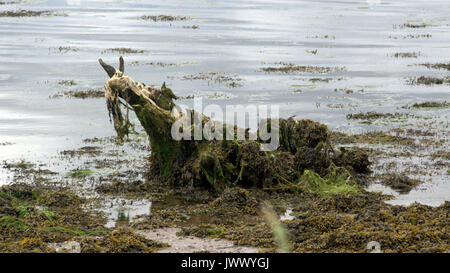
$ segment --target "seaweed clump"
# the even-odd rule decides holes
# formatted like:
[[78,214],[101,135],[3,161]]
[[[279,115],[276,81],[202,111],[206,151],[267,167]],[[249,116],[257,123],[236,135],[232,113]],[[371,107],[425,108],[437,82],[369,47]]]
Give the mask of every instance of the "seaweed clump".
[[431,102],[415,103],[411,106],[414,108],[446,108],[450,107],[450,102],[444,101],[445,102],[441,102],[429,101]]
[[23,10],[20,10],[16,11],[6,11],[0,12],[0,17],[31,17],[50,16],[68,16],[65,14],[59,14],[49,10],[37,11]]
[[288,63],[280,62],[274,64],[278,66],[273,66],[261,68],[261,71],[268,73],[280,72],[281,73],[297,73],[301,72],[306,73],[317,73],[321,74],[324,73],[328,73],[340,71],[344,71],[345,69],[346,68],[335,67],[331,67],[313,66],[297,65],[292,63]]
[[164,22],[180,21],[184,21],[189,19],[189,17],[185,16],[179,16],[161,15],[145,15],[140,17],[143,20],[149,20],[155,22],[163,21]]
[[157,242],[144,238],[144,237],[133,232],[132,229],[126,228],[121,229],[117,229],[104,236],[100,238],[90,237],[83,238],[80,242],[81,248],[81,253],[150,253],[154,252],[158,249],[171,246],[169,245]]
[[447,76],[447,78],[438,78],[425,76],[421,76],[415,78],[409,79],[409,84],[414,85],[435,85],[450,84],[450,80]]
[[421,65],[431,69],[441,69],[450,71],[450,62],[448,63],[437,63],[431,64],[433,63],[427,63],[421,64]]
[[54,188],[43,186],[35,186],[20,183],[0,187],[0,252],[54,252],[55,250],[48,245],[51,243],[58,243],[66,241],[79,236],[86,236],[104,234],[109,232],[102,227],[106,221],[102,216],[96,213],[88,211],[82,208],[85,200],[79,197],[69,190],[64,188]]

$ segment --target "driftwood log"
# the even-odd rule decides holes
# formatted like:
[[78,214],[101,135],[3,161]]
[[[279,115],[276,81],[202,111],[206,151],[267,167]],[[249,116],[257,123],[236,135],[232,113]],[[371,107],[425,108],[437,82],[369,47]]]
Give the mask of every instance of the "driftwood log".
[[[100,64],[109,76],[105,86],[105,94],[108,111],[120,140],[127,135],[131,125],[128,118],[129,111],[133,110],[149,137],[151,153],[150,179],[160,179],[174,185],[186,185],[206,187],[219,193],[229,186],[257,187],[269,190],[307,190],[327,194],[338,192],[350,193],[358,190],[357,180],[364,174],[369,172],[369,162],[366,154],[357,150],[333,149],[329,140],[329,131],[325,125],[309,120],[279,119],[279,129],[280,147],[275,151],[263,152],[260,148],[262,141],[258,140],[194,140],[174,140],[171,136],[172,125],[182,114],[178,111],[174,111],[176,96],[164,83],[160,90],[135,81],[124,74],[124,61],[121,56],[118,70],[99,59]],[[202,122],[208,122],[210,118],[200,115]],[[232,127],[234,135],[239,128]],[[192,120],[196,114],[191,110]],[[223,126],[225,131],[230,127]]]

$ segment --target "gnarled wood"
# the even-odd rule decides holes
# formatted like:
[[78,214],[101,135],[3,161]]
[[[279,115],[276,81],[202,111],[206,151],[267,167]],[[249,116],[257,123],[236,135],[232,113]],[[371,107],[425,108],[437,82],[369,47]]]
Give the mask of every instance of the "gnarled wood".
[[[352,190],[353,185],[347,185],[350,180],[350,172],[366,172],[369,163],[365,154],[361,153],[337,152],[331,146],[328,140],[328,131],[325,125],[308,120],[296,120],[292,118],[279,121],[280,147],[278,151],[264,152],[260,149],[261,141],[246,140],[242,141],[224,140],[174,140],[171,133],[172,126],[182,114],[177,111],[172,111],[175,105],[173,100],[177,98],[170,89],[163,84],[160,90],[135,81],[124,75],[124,61],[121,56],[118,70],[99,59],[99,62],[110,78],[105,84],[105,94],[108,110],[116,131],[120,139],[127,135],[130,125],[128,118],[129,109],[133,110],[149,137],[152,163],[151,170],[152,178],[161,178],[173,184],[186,184],[206,186],[220,192],[227,186],[238,185],[245,187],[259,187],[271,189],[282,184],[282,188],[294,188],[309,187],[314,190],[324,188],[334,191]],[[186,115],[196,116],[204,123],[208,122],[209,118],[190,110]],[[127,105],[125,118],[122,112],[121,103]],[[238,127],[231,127],[232,134],[236,137]],[[330,187],[327,181],[336,181],[336,187]],[[196,125],[192,124],[183,130],[194,130]],[[221,125],[228,134],[229,127]],[[313,178],[318,181],[308,183]],[[346,170],[337,166],[346,166]]]

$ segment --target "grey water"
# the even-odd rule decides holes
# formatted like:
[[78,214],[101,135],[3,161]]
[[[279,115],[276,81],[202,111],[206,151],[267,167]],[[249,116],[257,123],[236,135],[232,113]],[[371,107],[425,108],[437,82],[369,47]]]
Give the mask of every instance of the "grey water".
[[[129,48],[144,51],[136,54],[124,54],[126,74],[135,80],[159,86],[164,82],[179,96],[186,97],[193,94],[204,97],[204,103],[226,104],[278,104],[281,117],[307,118],[327,124],[330,128],[349,133],[383,129],[392,125],[368,125],[347,121],[346,114],[371,111],[392,113],[402,111],[402,106],[423,101],[450,101],[449,85],[417,86],[407,84],[408,78],[420,76],[446,77],[450,73],[445,70],[433,70],[416,64],[450,62],[450,5],[449,1],[357,0],[230,0],[226,1],[202,0],[170,0],[134,1],[119,0],[91,1],[76,0],[58,1],[29,1],[0,5],[0,12],[15,10],[52,11],[61,16],[14,17],[0,17],[0,145],[0,160],[45,160],[59,151],[78,147],[84,138],[114,136],[115,132],[109,120],[104,99],[91,99],[53,98],[57,94],[63,91],[102,88],[108,78],[96,60],[100,58],[117,66],[119,53],[104,51],[111,48]],[[422,201],[432,204],[438,204],[450,199],[449,177],[444,175],[429,185],[425,191],[404,196],[399,202]],[[309,66],[337,67],[343,70],[323,74],[311,73],[265,73],[260,69],[280,62]],[[216,72],[241,79],[238,86],[231,87],[217,82],[184,79],[186,75],[202,73]],[[449,108],[424,113],[440,127],[442,133],[448,135]],[[154,21],[141,19],[146,15],[186,16],[186,20],[172,21]],[[393,55],[400,52],[416,52],[418,58],[398,58]],[[311,83],[310,78],[332,78],[327,82]],[[57,84],[63,80],[73,80],[77,85],[67,86]],[[0,185],[9,181],[3,169],[0,176]],[[426,25],[418,28],[400,27],[405,24]],[[179,102],[188,105],[193,102],[187,99]],[[351,89],[354,93],[348,94],[340,90]],[[159,63],[170,65],[153,65]]]

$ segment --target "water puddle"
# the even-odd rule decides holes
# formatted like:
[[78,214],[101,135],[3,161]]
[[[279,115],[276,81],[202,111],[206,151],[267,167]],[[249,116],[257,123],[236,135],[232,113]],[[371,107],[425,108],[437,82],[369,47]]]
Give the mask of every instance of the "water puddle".
[[108,220],[105,227],[109,228],[113,228],[123,226],[127,226],[134,221],[137,217],[142,216],[146,216],[150,214],[151,208],[151,201],[147,200],[129,200],[121,198],[112,198],[107,200],[101,210],[105,212]]

